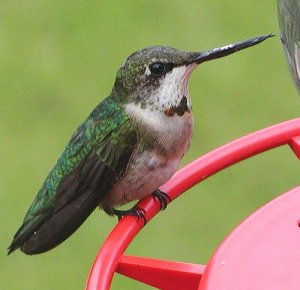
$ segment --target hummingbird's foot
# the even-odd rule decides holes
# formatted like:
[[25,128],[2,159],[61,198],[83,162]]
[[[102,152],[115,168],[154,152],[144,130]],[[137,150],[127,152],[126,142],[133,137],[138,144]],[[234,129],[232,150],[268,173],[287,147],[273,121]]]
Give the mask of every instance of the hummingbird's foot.
[[159,189],[155,190],[152,194],[155,198],[157,198],[160,203],[160,208],[161,210],[165,210],[168,204],[171,200],[172,199],[168,196],[169,195]]
[[136,216],[138,220],[143,219],[145,225],[147,221],[146,218],[146,212],[144,209],[136,207],[134,207],[128,210],[118,210],[113,208],[112,210],[113,214],[117,216],[119,221],[125,216],[130,215]]

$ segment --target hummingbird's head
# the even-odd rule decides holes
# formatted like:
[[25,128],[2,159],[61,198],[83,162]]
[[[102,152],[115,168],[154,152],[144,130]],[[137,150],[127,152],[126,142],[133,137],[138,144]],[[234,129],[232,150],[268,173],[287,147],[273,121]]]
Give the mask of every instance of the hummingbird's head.
[[189,78],[194,68],[201,63],[213,59],[219,58],[233,53],[245,48],[258,44],[272,35],[265,35],[225,46],[204,52],[185,52],[174,48],[162,46],[155,46],[142,49],[130,55],[122,65],[117,73],[115,84],[113,90],[113,95],[124,102],[132,102],[144,108],[150,106],[155,109],[165,111],[170,108],[175,108],[180,105],[184,96],[186,100],[186,105],[189,109],[191,105],[187,87]]
[[126,100],[139,104],[143,107],[149,105],[154,105],[158,106],[161,103],[166,101],[172,103],[172,98],[177,98],[186,91],[188,79],[193,69],[197,64],[192,61],[200,54],[196,53],[184,52],[174,48],[161,46],[153,46],[136,52],[129,56],[120,68],[116,76],[115,87],[118,91],[119,96],[123,94]]

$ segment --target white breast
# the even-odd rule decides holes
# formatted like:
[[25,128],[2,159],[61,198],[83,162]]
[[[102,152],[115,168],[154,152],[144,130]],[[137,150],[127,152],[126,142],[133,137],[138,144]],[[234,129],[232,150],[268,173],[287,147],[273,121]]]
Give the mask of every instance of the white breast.
[[182,151],[186,151],[184,144],[188,142],[188,145],[192,136],[193,124],[193,116],[191,112],[186,112],[183,116],[179,116],[176,114],[173,116],[167,116],[164,112],[148,107],[144,109],[141,109],[140,105],[131,103],[126,106],[126,112],[135,119],[137,123],[141,124],[146,132],[147,133],[158,136],[158,142],[162,145],[167,148],[174,146],[179,147],[183,146]]
[[144,151],[142,142],[136,147],[131,158],[125,173],[106,196],[101,204],[105,208],[117,205],[121,205],[133,200],[140,199],[157,189],[168,180],[170,179],[177,169],[178,165],[189,146],[192,135],[193,123],[192,113],[187,112],[182,116],[175,115],[170,118],[161,112],[148,109],[141,111],[141,108],[138,109],[136,105],[131,104],[126,107],[127,112],[129,112],[142,123],[149,130],[159,132],[157,142],[165,147],[167,154],[163,154],[155,150],[155,147]]

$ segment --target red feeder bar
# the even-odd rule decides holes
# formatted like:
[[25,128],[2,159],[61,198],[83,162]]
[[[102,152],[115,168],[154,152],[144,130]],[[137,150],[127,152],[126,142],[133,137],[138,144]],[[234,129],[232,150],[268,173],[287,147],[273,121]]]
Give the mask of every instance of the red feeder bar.
[[[300,187],[280,197],[274,200],[253,214],[230,234],[212,257],[206,267],[202,265],[160,260],[138,257],[122,256],[130,243],[142,228],[144,224],[142,219],[138,220],[133,216],[127,216],[121,219],[107,238],[97,255],[89,275],[86,286],[87,290],[104,290],[109,289],[115,271],[158,288],[166,290],[189,289],[213,290],[268,289],[276,290],[283,289],[296,290],[300,289],[300,279],[296,269],[300,268],[300,230],[297,222],[300,218]],[[217,172],[240,161],[268,150],[286,144],[290,145],[296,156],[300,159],[300,119],[294,119],[256,132],[225,145],[204,155],[180,170],[164,185],[160,189],[168,194],[172,200],[191,187]],[[145,210],[147,221],[151,220],[160,210],[159,202],[153,196],[148,196],[139,202],[137,206]],[[298,209],[299,218],[296,219]]]

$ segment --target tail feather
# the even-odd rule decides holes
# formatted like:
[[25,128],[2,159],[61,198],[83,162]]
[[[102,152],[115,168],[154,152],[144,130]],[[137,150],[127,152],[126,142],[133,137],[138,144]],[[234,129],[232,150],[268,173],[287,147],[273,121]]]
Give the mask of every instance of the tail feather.
[[8,252],[7,255],[9,255],[17,249],[21,247],[24,242],[32,235],[33,235],[36,229],[48,218],[49,214],[45,214],[37,216],[36,216],[26,223],[23,223],[14,236],[12,242],[8,248]]
[[88,199],[83,200],[84,196],[80,196],[79,199],[75,200],[62,209],[61,211],[57,212],[39,228],[36,232],[36,234],[31,236],[21,247],[22,252],[29,254],[38,254],[49,250],[55,247],[66,239],[79,228],[81,224],[85,221],[98,205],[99,196],[91,194]]

